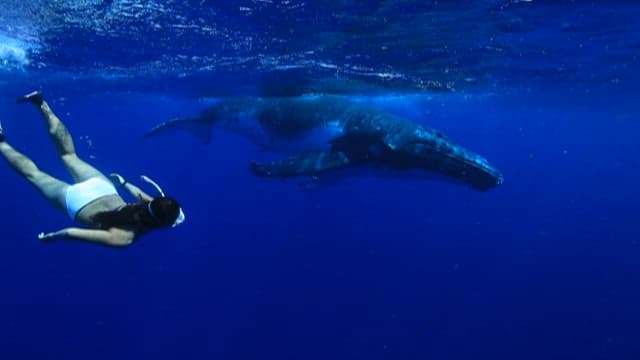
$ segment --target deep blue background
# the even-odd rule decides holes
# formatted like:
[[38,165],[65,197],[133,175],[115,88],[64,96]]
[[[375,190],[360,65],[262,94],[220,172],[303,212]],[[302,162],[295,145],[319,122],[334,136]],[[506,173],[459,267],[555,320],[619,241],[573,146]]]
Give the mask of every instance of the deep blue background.
[[[92,61],[66,62],[62,48],[47,49],[33,57],[58,54],[48,68],[32,65],[2,73],[0,115],[9,140],[51,174],[67,179],[38,113],[27,105],[14,105],[14,97],[40,86],[74,136],[79,153],[106,172],[117,171],[132,179],[147,173],[182,202],[188,219],[182,227],[149,235],[128,249],[113,249],[79,243],[40,244],[35,234],[71,225],[71,221],[51,208],[29,184],[0,163],[3,204],[0,241],[0,359],[15,359],[385,359],[636,359],[640,357],[640,251],[638,223],[640,192],[640,150],[636,77],[638,33],[621,21],[639,13],[632,2],[617,2],[605,11],[591,2],[570,1],[525,3],[480,1],[476,6],[523,19],[523,23],[477,18],[462,5],[435,9],[456,18],[476,19],[463,28],[510,27],[502,33],[509,56],[458,68],[482,79],[469,87],[447,92],[416,91],[415,80],[425,74],[414,69],[429,66],[427,53],[414,58],[399,49],[396,67],[413,79],[400,85],[372,82],[379,90],[359,99],[440,130],[458,142],[490,159],[505,175],[505,184],[484,194],[453,184],[405,179],[352,179],[338,186],[310,192],[301,191],[294,181],[264,181],[249,174],[247,161],[261,156],[259,149],[232,135],[215,132],[212,144],[205,145],[184,133],[142,142],[139,137],[157,122],[194,113],[206,105],[198,96],[245,91],[244,85],[222,80],[209,87],[211,79],[237,79],[237,73],[270,73],[252,65],[222,74],[197,72],[177,82],[174,75],[126,79],[63,78],[77,66],[81,78]],[[279,7],[263,22],[236,16],[237,6],[219,6],[215,14],[228,25],[285,36],[289,23],[278,29]],[[340,20],[342,34],[379,32],[370,18],[363,24]],[[533,50],[528,45],[543,38],[551,49],[565,50],[538,57],[513,55]],[[367,45],[353,40],[361,48],[337,47],[321,55],[342,62],[342,52],[367,53]],[[364,17],[369,7],[340,2],[342,11]],[[315,26],[324,32],[332,23],[297,20],[298,30]],[[98,69],[115,60],[91,53]],[[606,46],[629,50],[604,56],[600,51]],[[324,8],[309,6],[303,14],[312,18]],[[483,76],[477,76],[488,63],[494,66]],[[475,33],[469,41],[489,40]],[[577,33],[569,31],[576,22],[582,26]],[[114,46],[98,44],[105,54]],[[311,69],[314,79],[327,74]],[[427,5],[417,10],[426,14],[433,10]],[[608,19],[611,12],[625,16]]]

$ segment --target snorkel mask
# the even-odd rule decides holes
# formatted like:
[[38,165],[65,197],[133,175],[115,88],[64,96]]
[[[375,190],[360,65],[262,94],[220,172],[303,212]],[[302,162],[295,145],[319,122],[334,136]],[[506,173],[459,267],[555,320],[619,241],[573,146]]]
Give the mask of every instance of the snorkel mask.
[[[161,197],[166,197],[164,192],[160,186],[152,179],[145,175],[141,175],[141,179],[155,188]],[[178,216],[174,222],[170,227],[175,227],[183,223],[185,219],[185,215],[182,208],[180,207]],[[154,217],[156,217],[153,212],[151,206],[151,202],[148,202],[147,208],[150,214]]]

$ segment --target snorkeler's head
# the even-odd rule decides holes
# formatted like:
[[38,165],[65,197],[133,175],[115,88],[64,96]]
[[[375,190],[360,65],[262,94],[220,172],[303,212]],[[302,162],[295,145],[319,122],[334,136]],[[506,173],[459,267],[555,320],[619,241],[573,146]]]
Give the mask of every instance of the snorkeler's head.
[[176,200],[168,197],[157,197],[147,204],[147,209],[151,217],[157,222],[159,226],[165,227],[174,226],[179,219],[181,211],[180,206]]

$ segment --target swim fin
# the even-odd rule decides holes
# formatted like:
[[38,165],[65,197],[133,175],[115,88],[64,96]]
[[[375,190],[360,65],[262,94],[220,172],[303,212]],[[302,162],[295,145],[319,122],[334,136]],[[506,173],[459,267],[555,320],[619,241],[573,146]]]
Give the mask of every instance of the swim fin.
[[22,103],[29,102],[33,104],[38,106],[42,104],[44,100],[41,91],[36,90],[30,93],[20,97],[16,99],[16,103],[20,104]]

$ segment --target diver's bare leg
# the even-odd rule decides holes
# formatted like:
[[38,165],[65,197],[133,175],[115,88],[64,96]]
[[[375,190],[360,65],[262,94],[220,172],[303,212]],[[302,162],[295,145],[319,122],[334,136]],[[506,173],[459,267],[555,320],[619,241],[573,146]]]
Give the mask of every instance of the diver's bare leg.
[[75,148],[72,137],[66,127],[58,117],[57,117],[48,104],[42,97],[41,92],[33,92],[18,99],[18,103],[27,101],[35,105],[41,113],[47,126],[49,134],[57,149],[61,159],[69,172],[77,183],[93,177],[100,177],[108,181],[108,179],[99,171],[78,157]]
[[26,179],[38,189],[42,194],[53,206],[66,213],[66,203],[65,199],[67,184],[41,171],[32,160],[27,157],[16,150],[5,141],[0,141],[0,152],[9,164],[15,171]]
[[63,157],[67,155],[75,155],[76,152],[72,137],[66,127],[53,112],[46,101],[44,101],[39,105],[39,109],[45,120],[50,136],[57,148],[60,156]]

